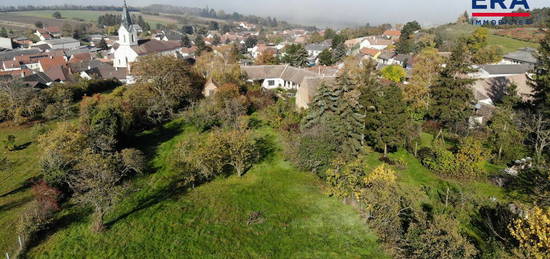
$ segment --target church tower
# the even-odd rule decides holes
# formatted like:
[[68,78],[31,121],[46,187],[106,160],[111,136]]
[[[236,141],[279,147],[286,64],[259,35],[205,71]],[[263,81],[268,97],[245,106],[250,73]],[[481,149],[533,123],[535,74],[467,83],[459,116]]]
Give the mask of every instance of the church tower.
[[120,46],[133,46],[138,44],[137,30],[133,23],[127,7],[126,0],[124,0],[124,4],[122,14],[122,20],[121,25],[118,31],[119,40],[118,42]]

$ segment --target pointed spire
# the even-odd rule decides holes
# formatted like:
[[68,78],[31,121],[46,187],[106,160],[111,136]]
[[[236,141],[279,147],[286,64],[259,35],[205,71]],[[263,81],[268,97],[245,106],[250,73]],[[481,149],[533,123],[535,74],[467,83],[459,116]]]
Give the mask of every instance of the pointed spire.
[[126,27],[127,28],[129,28],[132,23],[131,17],[128,10],[126,0],[124,0],[124,3],[122,17],[122,25]]

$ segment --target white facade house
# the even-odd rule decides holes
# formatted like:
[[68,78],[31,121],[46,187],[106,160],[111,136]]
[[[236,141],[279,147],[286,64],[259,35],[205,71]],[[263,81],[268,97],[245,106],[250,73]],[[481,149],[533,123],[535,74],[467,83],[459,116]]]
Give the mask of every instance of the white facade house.
[[374,36],[364,38],[359,45],[360,45],[359,49],[368,48],[372,49],[383,50],[387,48],[387,47],[393,43],[389,40],[381,39],[377,38]]

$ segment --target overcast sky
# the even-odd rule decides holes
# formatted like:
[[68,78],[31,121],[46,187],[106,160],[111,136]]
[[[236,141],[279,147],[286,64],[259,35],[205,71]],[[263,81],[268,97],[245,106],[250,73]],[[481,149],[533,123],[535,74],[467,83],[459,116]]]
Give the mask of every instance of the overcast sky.
[[[415,19],[425,25],[441,24],[453,21],[465,10],[471,11],[472,0],[127,0],[130,6],[143,6],[151,4],[168,4],[193,7],[203,7],[207,5],[211,8],[224,10],[228,12],[237,11],[244,14],[253,14],[263,16],[272,16],[296,23],[313,24],[322,26],[334,24],[347,25],[371,23],[371,24],[390,23],[401,23]],[[122,4],[123,0],[0,0],[0,5],[15,5],[19,4],[48,5],[69,3],[87,5],[91,4],[102,5],[115,5]],[[539,7],[550,7],[550,0],[527,0],[532,9]],[[504,0],[508,4],[513,0]]]

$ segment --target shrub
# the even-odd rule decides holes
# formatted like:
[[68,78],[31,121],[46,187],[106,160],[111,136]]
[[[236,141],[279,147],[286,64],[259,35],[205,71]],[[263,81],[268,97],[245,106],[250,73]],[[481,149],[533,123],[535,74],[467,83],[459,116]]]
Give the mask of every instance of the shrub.
[[460,234],[459,225],[457,221],[442,215],[437,215],[430,221],[421,221],[412,224],[405,236],[409,245],[407,257],[412,258],[472,258],[478,253],[477,249],[465,238]]

